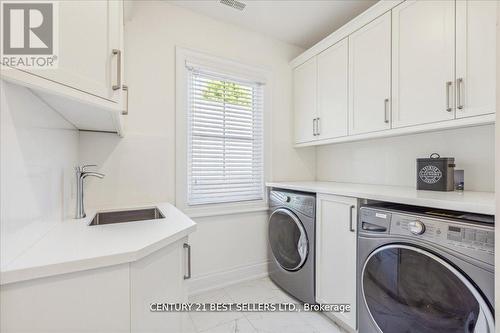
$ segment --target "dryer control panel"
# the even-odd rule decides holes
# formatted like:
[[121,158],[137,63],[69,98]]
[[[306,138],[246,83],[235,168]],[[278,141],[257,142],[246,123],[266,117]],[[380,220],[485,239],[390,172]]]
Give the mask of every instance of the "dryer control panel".
[[395,235],[399,235],[428,241],[440,246],[442,246],[488,263],[493,263],[494,249],[494,233],[493,226],[484,226],[458,222],[429,218],[410,216],[399,214],[392,214],[392,220],[390,234]]
[[365,234],[369,235],[382,234],[398,236],[415,240],[420,240],[461,253],[465,255],[482,261],[489,264],[493,265],[494,261],[494,224],[471,222],[458,219],[449,219],[406,212],[391,210],[384,210],[383,208],[366,206],[361,208],[359,225],[360,235]]

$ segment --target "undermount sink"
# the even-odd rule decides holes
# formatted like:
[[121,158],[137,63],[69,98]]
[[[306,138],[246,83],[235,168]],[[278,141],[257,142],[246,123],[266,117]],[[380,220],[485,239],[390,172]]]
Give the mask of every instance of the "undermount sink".
[[133,222],[139,221],[159,219],[163,219],[165,217],[158,208],[154,207],[155,208],[138,209],[124,210],[120,211],[98,212],[94,217],[89,225],[91,226],[95,225],[112,224],[116,223]]

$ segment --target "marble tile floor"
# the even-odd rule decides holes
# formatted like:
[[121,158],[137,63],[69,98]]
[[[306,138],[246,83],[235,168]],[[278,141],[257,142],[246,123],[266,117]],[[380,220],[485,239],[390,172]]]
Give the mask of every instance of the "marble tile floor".
[[[185,319],[184,329],[183,333],[342,333],[345,332],[323,314],[311,312],[191,312]],[[228,303],[281,303],[286,302],[297,303],[297,301],[284,292],[267,277],[248,281],[189,297],[189,301],[193,303],[209,303],[213,302]]]

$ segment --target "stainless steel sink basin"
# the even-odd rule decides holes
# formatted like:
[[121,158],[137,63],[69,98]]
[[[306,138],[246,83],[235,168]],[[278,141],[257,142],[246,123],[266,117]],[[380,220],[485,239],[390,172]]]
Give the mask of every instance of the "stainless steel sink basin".
[[102,212],[98,212],[94,217],[89,225],[98,225],[119,223],[139,221],[158,219],[162,219],[165,217],[158,208],[154,207],[154,208],[139,209],[116,211]]

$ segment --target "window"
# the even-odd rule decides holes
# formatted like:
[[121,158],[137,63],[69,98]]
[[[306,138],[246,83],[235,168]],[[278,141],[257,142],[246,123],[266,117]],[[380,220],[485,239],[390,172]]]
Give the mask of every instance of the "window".
[[263,99],[263,84],[249,80],[233,77],[188,64],[187,119],[188,129],[187,152],[187,202],[188,206],[207,204],[249,201],[264,199]]

